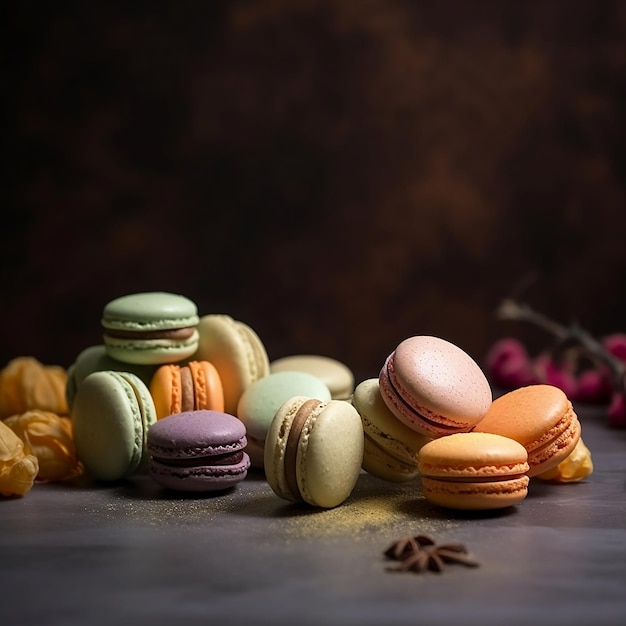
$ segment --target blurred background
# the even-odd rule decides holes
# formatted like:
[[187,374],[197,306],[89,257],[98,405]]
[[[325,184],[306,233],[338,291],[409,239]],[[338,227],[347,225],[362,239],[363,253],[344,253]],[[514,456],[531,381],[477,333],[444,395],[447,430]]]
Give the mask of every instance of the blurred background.
[[527,1],[291,0],[152,2],[18,2],[5,9],[3,49],[5,107],[1,204],[0,364],[20,355],[33,355],[44,363],[68,366],[81,349],[101,341],[100,313],[109,299],[134,291],[166,290],[195,299],[200,313],[226,313],[251,325],[264,341],[271,359],[297,352],[326,354],[348,363],[360,378],[377,374],[387,354],[406,336],[431,333],[455,342],[480,361],[493,340],[512,333],[537,346],[547,338],[525,325],[499,321],[494,312],[503,297],[516,297],[564,324],[575,319],[596,335],[626,330],[626,215],[625,194],[626,2],[603,0]]

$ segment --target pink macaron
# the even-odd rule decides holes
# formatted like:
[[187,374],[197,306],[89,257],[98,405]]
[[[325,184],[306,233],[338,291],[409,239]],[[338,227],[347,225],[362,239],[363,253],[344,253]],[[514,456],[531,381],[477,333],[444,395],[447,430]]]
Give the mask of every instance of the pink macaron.
[[180,491],[194,492],[222,490],[234,486],[245,478],[250,465],[250,458],[244,450],[247,442],[245,425],[233,415],[213,410],[195,410],[175,414],[162,418],[151,426],[147,434],[147,450],[150,457],[149,474],[155,481],[167,488]]
[[435,336],[414,336],[403,340],[387,358],[379,375],[380,389],[383,399],[394,415],[411,429],[432,438],[469,431],[483,418],[491,405],[493,397],[490,385],[484,373],[472,357],[455,344]]

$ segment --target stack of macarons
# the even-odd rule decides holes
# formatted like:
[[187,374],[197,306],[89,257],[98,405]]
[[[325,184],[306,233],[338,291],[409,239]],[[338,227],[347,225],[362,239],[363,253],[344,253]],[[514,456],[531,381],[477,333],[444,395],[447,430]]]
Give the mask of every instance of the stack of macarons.
[[434,336],[413,336],[402,340],[384,361],[378,377],[361,382],[354,391],[352,402],[361,416],[365,439],[363,470],[385,480],[396,482],[407,482],[419,477],[419,455],[421,448],[434,439],[459,432],[468,432],[484,417],[492,401],[491,388],[484,374],[476,362],[463,349],[448,341]]
[[166,292],[144,292],[120,296],[107,303],[104,307],[100,322],[102,330],[102,344],[87,347],[77,357],[68,370],[66,393],[68,404],[71,410],[76,395],[82,383],[88,375],[94,372],[108,370],[134,373],[148,386],[158,366],[165,364],[183,362],[193,356],[199,346],[199,318],[196,303],[183,295]]
[[365,380],[355,388],[352,401],[361,417],[365,438],[363,470],[388,481],[405,482],[420,476],[424,498],[436,504],[454,509],[493,509],[516,504],[526,498],[529,478],[545,475],[570,455],[580,441],[580,424],[567,397],[557,388],[547,385],[535,385],[512,392],[494,401],[487,377],[473,358],[459,347],[441,338],[430,336],[414,336],[401,341],[385,360],[377,379]]
[[[78,455],[93,479],[114,482],[149,467],[148,432],[157,422],[174,415],[179,416],[175,422],[188,439],[193,429],[205,445],[210,439],[208,433],[219,422],[217,440],[223,440],[225,424],[236,421],[232,437],[245,448],[245,426],[234,416],[239,397],[250,384],[269,373],[269,360],[263,344],[251,327],[226,315],[199,316],[196,304],[183,295],[165,292],[141,292],[118,297],[106,304],[102,315],[103,343],[83,350],[68,370],[66,394],[72,418]],[[198,490],[199,481],[195,479],[178,483],[182,489]],[[214,417],[199,430],[197,416],[208,414]],[[242,467],[229,476],[245,477]],[[248,471],[249,461],[247,454],[240,461]],[[195,425],[182,427],[183,420]],[[211,480],[212,490],[217,481]]]
[[[158,482],[171,489],[193,491],[222,489],[243,479],[250,467],[265,470],[266,435],[278,409],[291,398],[305,396],[324,404],[342,399],[341,406],[331,405],[321,420],[309,419],[309,427],[315,422],[319,426],[305,437],[300,447],[315,450],[313,457],[321,458],[320,444],[306,446],[310,439],[317,441],[320,431],[329,432],[336,418],[329,420],[327,414],[347,411],[352,421],[352,435],[356,445],[352,470],[346,476],[350,483],[360,468],[362,453],[362,432],[354,429],[356,412],[346,401],[353,392],[354,376],[347,366],[333,359],[315,355],[290,355],[271,363],[261,338],[249,325],[224,314],[198,315],[196,304],[185,296],[166,292],[142,292],[118,297],[106,304],[102,315],[103,343],[83,350],[69,369],[66,393],[74,426],[78,454],[92,478],[104,481],[120,480],[145,469]],[[304,496],[303,501],[323,502],[319,506],[337,505],[336,496],[319,497],[319,481],[313,496]],[[222,456],[226,445],[228,456]]]

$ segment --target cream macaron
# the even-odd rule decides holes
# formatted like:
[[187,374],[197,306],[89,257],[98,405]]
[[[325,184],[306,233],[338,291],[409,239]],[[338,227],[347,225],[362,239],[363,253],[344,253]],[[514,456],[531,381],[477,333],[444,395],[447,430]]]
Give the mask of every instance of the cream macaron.
[[418,475],[418,454],[421,447],[431,439],[406,426],[393,414],[382,399],[377,378],[371,378],[363,381],[356,386],[351,402],[361,417],[364,433],[364,448],[363,469],[370,474],[391,482],[405,482],[415,479]]
[[346,400],[350,398],[354,390],[355,381],[353,372],[346,364],[328,356],[313,354],[295,354],[286,356],[273,360],[270,364],[270,372],[296,371],[303,372],[313,375],[322,380],[331,392],[332,399],[341,399]]
[[224,411],[236,416],[238,402],[244,391],[255,381],[269,374],[269,360],[265,346],[256,332],[248,325],[225,314],[209,314],[201,317],[198,325],[199,339],[199,348],[193,359],[200,361],[209,361],[214,365],[221,379],[224,397]]
[[267,432],[264,455],[264,463],[266,478],[271,488],[279,497],[295,503],[303,503],[322,508],[333,508],[344,502],[352,492],[360,474],[363,457],[363,431],[359,414],[350,403],[340,400],[323,401],[305,396],[296,396],[283,403],[276,413]]

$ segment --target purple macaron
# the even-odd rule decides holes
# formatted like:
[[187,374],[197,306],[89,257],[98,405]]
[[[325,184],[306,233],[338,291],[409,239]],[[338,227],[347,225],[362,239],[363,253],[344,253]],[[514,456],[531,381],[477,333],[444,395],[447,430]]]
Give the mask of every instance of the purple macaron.
[[197,492],[222,490],[235,485],[244,479],[250,466],[249,456],[243,450],[247,443],[245,425],[233,415],[211,410],[195,410],[167,416],[159,420],[150,427],[147,434],[147,450],[150,457],[149,474],[155,481],[166,488],[180,491]]

